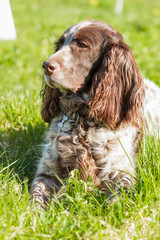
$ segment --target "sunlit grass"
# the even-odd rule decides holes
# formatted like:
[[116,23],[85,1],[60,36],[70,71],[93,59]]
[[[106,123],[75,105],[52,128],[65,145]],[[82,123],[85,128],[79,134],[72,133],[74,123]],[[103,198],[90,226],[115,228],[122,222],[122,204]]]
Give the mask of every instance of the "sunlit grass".
[[153,137],[147,135],[141,146],[137,160],[137,183],[134,189],[127,195],[123,190],[121,196],[115,196],[115,201],[110,202],[106,196],[97,189],[92,187],[92,182],[85,183],[78,178],[78,172],[73,172],[67,181],[67,185],[50,205],[47,212],[30,205],[29,198],[30,184],[36,170],[36,166],[41,155],[41,145],[46,127],[40,116],[41,100],[39,94],[42,87],[42,73],[41,66],[43,61],[52,53],[54,48],[53,44],[66,28],[75,23],[87,19],[98,19],[113,25],[124,37],[125,41],[131,48],[141,69],[143,76],[150,78],[160,86],[160,76],[159,72],[160,60],[159,56],[160,26],[160,5],[158,1],[130,0],[124,1],[124,10],[122,16],[115,16],[114,12],[115,2],[106,0],[92,1],[83,0],[78,2],[71,0],[31,0],[27,1],[11,0],[11,4],[18,37],[16,41],[0,42],[0,144],[0,239],[15,239],[19,240],[30,239],[128,239],[160,239],[160,142]]

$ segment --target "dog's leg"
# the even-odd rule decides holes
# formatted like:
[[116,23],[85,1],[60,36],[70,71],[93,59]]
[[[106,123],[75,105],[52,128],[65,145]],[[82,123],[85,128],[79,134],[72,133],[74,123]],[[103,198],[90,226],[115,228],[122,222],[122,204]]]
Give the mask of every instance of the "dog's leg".
[[134,186],[136,181],[132,171],[132,175],[126,172],[122,172],[114,171],[108,175],[108,180],[102,181],[100,185],[98,186],[106,195],[110,196],[110,199],[112,200],[114,199],[114,195],[117,191],[117,193],[121,193],[122,192],[122,188],[125,192],[129,192]]
[[54,144],[52,143],[48,143],[47,145],[46,143],[43,153],[43,155],[38,166],[38,170],[37,171],[31,187],[31,194],[32,200],[38,202],[42,205],[47,204],[48,200],[53,198],[54,193],[57,193],[60,189],[62,185],[62,184],[58,178],[59,177],[62,170],[60,164],[58,155]]
[[32,200],[43,206],[47,204],[48,200],[53,198],[54,193],[57,193],[60,189],[62,185],[59,180],[58,180],[56,176],[49,175],[45,173],[38,173],[34,179],[32,184],[31,191]]
[[131,175],[123,170],[124,171],[111,171],[107,178],[108,179],[104,181],[98,176],[98,172],[99,172],[94,160],[92,157],[91,153],[88,151],[86,151],[86,153],[79,156],[76,160],[75,168],[79,170],[80,174],[80,176],[84,181],[88,181],[91,177],[92,178],[94,186],[99,188],[101,190],[107,195],[112,195],[112,194],[115,190],[119,192],[121,192],[122,188],[126,191],[130,189],[134,184],[133,177],[133,170]]

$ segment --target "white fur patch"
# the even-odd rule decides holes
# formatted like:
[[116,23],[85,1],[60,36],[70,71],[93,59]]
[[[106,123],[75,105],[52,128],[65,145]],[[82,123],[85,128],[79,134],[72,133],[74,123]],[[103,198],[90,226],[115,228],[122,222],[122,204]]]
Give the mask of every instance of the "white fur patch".
[[143,112],[144,120],[144,126],[146,131],[152,134],[159,136],[160,122],[160,88],[154,83],[147,79],[144,79],[145,89],[145,98],[144,103],[142,108]]

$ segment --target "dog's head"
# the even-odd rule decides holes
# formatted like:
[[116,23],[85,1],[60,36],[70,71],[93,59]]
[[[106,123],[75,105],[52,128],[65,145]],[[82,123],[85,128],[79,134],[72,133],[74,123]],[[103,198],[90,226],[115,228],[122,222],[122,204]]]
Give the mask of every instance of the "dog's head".
[[85,21],[74,25],[64,32],[56,44],[56,48],[55,53],[48,58],[43,64],[44,72],[44,78],[47,84],[44,91],[42,114],[45,121],[49,122],[58,113],[58,98],[61,92],[72,92],[75,94],[78,92],[89,92],[89,114],[90,118],[95,118],[99,121],[109,125],[112,129],[116,129],[123,120],[132,122],[134,124],[140,122],[140,118],[139,109],[142,104],[144,94],[143,81],[134,57],[129,47],[124,42],[121,34],[108,24],[100,21]]

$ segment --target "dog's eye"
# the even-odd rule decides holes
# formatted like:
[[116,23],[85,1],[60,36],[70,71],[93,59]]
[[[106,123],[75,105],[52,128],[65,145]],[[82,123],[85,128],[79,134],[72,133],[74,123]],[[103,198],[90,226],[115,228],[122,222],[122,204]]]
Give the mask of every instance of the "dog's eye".
[[64,43],[64,40],[62,40],[58,43],[58,47],[61,48]]
[[55,50],[58,51],[63,45],[65,41],[65,39],[64,35],[62,36],[61,36],[59,40],[55,43]]
[[87,44],[83,42],[79,42],[78,46],[81,48],[88,48]]

